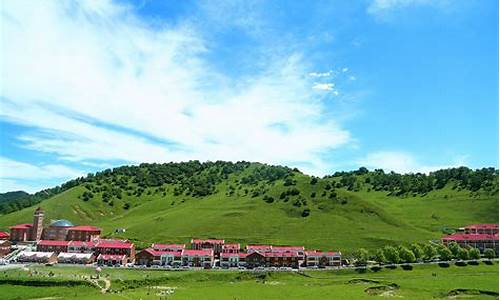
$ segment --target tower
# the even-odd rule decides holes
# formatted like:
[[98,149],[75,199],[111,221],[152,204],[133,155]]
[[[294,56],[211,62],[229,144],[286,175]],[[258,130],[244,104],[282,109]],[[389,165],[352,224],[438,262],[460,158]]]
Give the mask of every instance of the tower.
[[43,223],[44,211],[39,207],[35,210],[34,214],[33,225],[31,229],[31,233],[30,240],[35,241],[37,241],[41,239],[43,228]]

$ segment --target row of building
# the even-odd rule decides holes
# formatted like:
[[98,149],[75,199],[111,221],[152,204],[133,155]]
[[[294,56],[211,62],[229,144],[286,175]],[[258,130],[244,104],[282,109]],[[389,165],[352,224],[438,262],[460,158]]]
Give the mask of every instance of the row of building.
[[459,228],[455,233],[445,236],[441,239],[444,245],[448,245],[453,242],[458,243],[462,247],[466,248],[471,247],[476,248],[483,252],[487,249],[493,249],[498,255],[499,247],[499,231],[498,224],[473,224],[475,225],[470,225],[463,228]]

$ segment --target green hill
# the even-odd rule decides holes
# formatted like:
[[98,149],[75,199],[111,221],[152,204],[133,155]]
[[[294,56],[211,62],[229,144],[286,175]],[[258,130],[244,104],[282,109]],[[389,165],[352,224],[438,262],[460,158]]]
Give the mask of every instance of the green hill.
[[[491,168],[476,170],[461,168],[442,170],[427,175],[421,174],[402,175],[378,170],[371,172],[363,168],[352,172],[342,172],[320,178],[311,177],[286,167],[265,165],[257,163],[199,162],[193,161],[184,163],[146,164],[116,168],[79,178],[54,189],[53,195],[36,205],[0,216],[0,231],[13,224],[31,221],[34,208],[39,205],[46,210],[47,220],[65,218],[76,224],[92,224],[102,227],[106,236],[124,237],[137,241],[142,245],[152,242],[188,242],[191,237],[210,238],[223,238],[232,242],[248,243],[299,244],[311,248],[351,251],[359,247],[373,248],[388,244],[396,244],[440,238],[444,231],[471,223],[498,223],[498,170]],[[126,228],[126,233],[114,234],[115,228]]]

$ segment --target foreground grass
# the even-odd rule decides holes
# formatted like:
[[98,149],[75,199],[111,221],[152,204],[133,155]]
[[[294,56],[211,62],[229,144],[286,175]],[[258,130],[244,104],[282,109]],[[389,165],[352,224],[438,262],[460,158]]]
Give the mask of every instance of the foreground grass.
[[[3,299],[9,300],[16,299],[145,299],[282,299],[371,299],[375,296],[394,297],[412,299],[446,299],[450,298],[485,299],[498,299],[498,263],[491,265],[482,264],[474,266],[441,268],[437,265],[416,267],[411,271],[383,269],[377,272],[359,273],[353,270],[329,271],[307,271],[303,274],[291,273],[254,273],[230,271],[204,271],[200,272],[186,271],[175,272],[138,270],[104,269],[102,276],[111,281],[111,289],[102,295],[100,289],[89,284],[87,278],[95,272],[90,268],[58,267],[43,267],[39,266],[0,272],[0,291]],[[458,289],[464,290],[458,296],[449,292]],[[72,283],[72,287],[63,286],[65,282]],[[41,282],[38,287],[33,285],[37,280]],[[174,292],[166,295],[167,290]]]

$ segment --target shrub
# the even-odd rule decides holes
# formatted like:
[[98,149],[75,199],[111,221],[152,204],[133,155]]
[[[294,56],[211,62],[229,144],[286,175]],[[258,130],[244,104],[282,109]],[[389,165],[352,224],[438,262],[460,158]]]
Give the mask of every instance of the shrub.
[[267,203],[272,203],[274,202],[274,198],[270,196],[266,195],[263,197],[263,200]]
[[459,266],[467,266],[467,263],[463,261],[458,261],[454,263],[456,264],[454,265]]
[[411,271],[413,268],[413,266],[411,265],[402,265],[401,268],[406,271]]
[[371,271],[376,272],[378,272],[383,268],[379,266],[373,266],[372,268],[371,266]]
[[438,265],[443,268],[448,268],[450,266],[449,263],[445,262],[440,262]]
[[302,213],[302,217],[306,217],[310,215],[310,209],[306,208],[308,209],[304,209]]
[[475,261],[469,261],[468,264],[471,265],[479,265],[479,262],[474,260]]
[[390,269],[395,269],[398,267],[395,265],[388,265],[386,266],[385,267],[385,268]]
[[315,177],[313,177],[310,182],[311,185],[315,185],[318,181],[319,180]]

